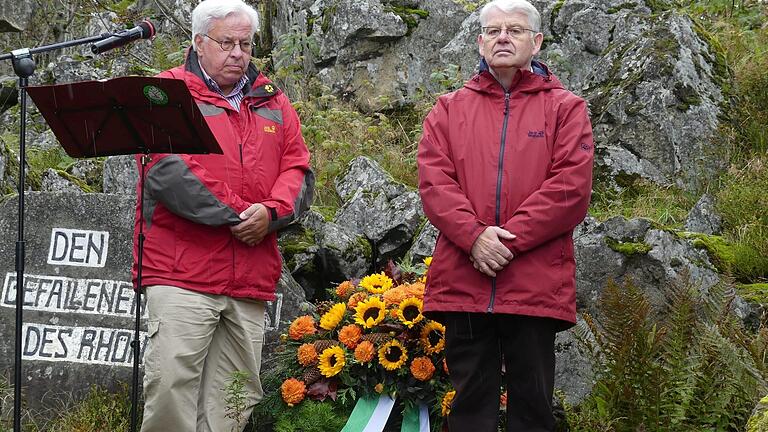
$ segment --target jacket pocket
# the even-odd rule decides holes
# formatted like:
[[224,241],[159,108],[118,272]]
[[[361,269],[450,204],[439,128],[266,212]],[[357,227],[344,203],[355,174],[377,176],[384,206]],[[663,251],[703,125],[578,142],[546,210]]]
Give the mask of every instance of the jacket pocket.
[[160,320],[149,320],[147,323],[147,340],[144,349],[143,361],[145,374],[145,380],[152,382],[159,380],[161,377],[160,370],[157,335],[160,327]]

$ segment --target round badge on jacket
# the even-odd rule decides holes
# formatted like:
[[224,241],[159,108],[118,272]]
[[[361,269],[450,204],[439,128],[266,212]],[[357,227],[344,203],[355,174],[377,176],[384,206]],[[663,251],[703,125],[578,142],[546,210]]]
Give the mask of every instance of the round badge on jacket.
[[169,99],[167,93],[158,87],[153,85],[148,85],[143,88],[143,92],[145,96],[152,104],[159,105],[163,105],[167,104]]

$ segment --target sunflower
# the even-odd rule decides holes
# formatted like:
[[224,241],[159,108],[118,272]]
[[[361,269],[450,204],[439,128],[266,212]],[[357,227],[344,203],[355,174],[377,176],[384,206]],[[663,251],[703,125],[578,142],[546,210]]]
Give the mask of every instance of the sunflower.
[[413,297],[410,297],[402,301],[401,301],[397,309],[397,319],[398,319],[410,329],[415,324],[423,319],[422,310],[423,306],[423,302],[417,298]]
[[321,317],[320,322],[320,327],[326,330],[333,330],[340,323],[343,318],[346,311],[346,303],[336,303]]
[[317,361],[318,355],[315,349],[314,344],[306,343],[298,347],[297,353],[297,358],[299,362],[302,366],[309,366],[313,364]]
[[383,273],[369,275],[363,278],[360,283],[360,286],[364,288],[369,292],[375,294],[380,294],[385,292],[391,288],[394,282],[382,272]]
[[423,261],[425,265],[427,268],[430,267],[430,266],[432,262],[432,256],[430,256],[425,258],[424,257]]
[[365,328],[371,328],[378,324],[386,318],[386,306],[384,302],[377,297],[371,297],[359,303],[355,308],[355,322],[361,325]]
[[393,339],[382,346],[378,351],[379,362],[386,370],[391,371],[395,370],[402,366],[408,360],[408,354],[406,349],[399,340]]
[[452,390],[446,393],[442,399],[441,404],[441,414],[443,417],[447,416],[450,412],[452,402],[455,396],[456,392]]
[[349,348],[353,349],[357,346],[359,341],[362,336],[362,331],[358,325],[352,324],[348,324],[340,329],[338,338],[340,342]]
[[304,399],[306,392],[306,388],[305,383],[294,378],[289,378],[282,383],[281,390],[282,397],[289,407],[291,407],[299,403]]
[[355,290],[355,285],[350,281],[344,281],[338,285],[335,291],[336,295],[341,299],[347,299]]
[[420,340],[426,354],[433,354],[441,352],[444,348],[445,344],[445,340],[444,336],[445,332],[445,327],[441,324],[435,321],[428,321],[421,330]]
[[324,350],[319,357],[318,366],[322,375],[326,377],[332,377],[338,374],[342,370],[345,365],[345,354],[343,349],[339,346],[334,346]]
[[422,381],[426,381],[430,379],[433,375],[436,369],[433,363],[427,356],[414,358],[411,363],[410,368],[411,374],[418,380]]
[[291,324],[288,331],[290,339],[295,340],[299,340],[305,336],[316,333],[315,323],[313,317],[306,315],[296,318]]
[[362,341],[356,346],[354,353],[354,359],[361,363],[366,363],[372,360],[376,351],[374,345],[369,341]]

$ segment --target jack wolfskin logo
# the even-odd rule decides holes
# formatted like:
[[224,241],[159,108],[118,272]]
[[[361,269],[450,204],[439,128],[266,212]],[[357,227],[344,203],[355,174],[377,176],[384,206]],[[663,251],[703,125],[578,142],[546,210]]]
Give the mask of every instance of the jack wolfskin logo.
[[592,150],[593,146],[590,144],[586,143],[582,143],[581,142],[580,147],[583,151],[588,151]]
[[268,133],[272,133],[272,134],[276,133],[276,127],[273,125],[269,125],[271,126],[264,126],[263,130]]
[[536,131],[528,131],[528,137],[535,138],[543,138],[544,136],[544,132],[543,130],[540,130]]

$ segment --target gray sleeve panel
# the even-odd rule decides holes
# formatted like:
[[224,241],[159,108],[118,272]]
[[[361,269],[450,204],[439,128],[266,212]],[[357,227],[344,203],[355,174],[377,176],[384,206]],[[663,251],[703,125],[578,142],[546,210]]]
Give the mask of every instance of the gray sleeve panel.
[[273,110],[262,106],[255,109],[254,112],[257,115],[265,119],[276,122],[277,124],[282,125],[283,123],[282,111],[278,109],[279,110]]
[[277,219],[270,221],[268,228],[268,232],[272,232],[280,229],[288,225],[298,218],[307,210],[308,210],[313,200],[314,192],[315,177],[313,171],[310,169],[305,172],[304,180],[302,183],[302,187],[294,203],[294,209],[293,213],[287,215]]
[[145,194],[162,203],[173,213],[197,223],[213,226],[241,223],[238,212],[224,204],[213,194],[209,190],[197,176],[193,174],[186,163],[178,155],[171,155],[163,158],[150,168],[146,177],[146,189]]
[[149,229],[151,227],[152,217],[158,202],[154,199],[145,194],[143,202],[143,216],[145,227],[145,229]]
[[216,116],[225,112],[224,109],[211,104],[204,103],[198,102],[197,105],[202,115],[206,117]]

